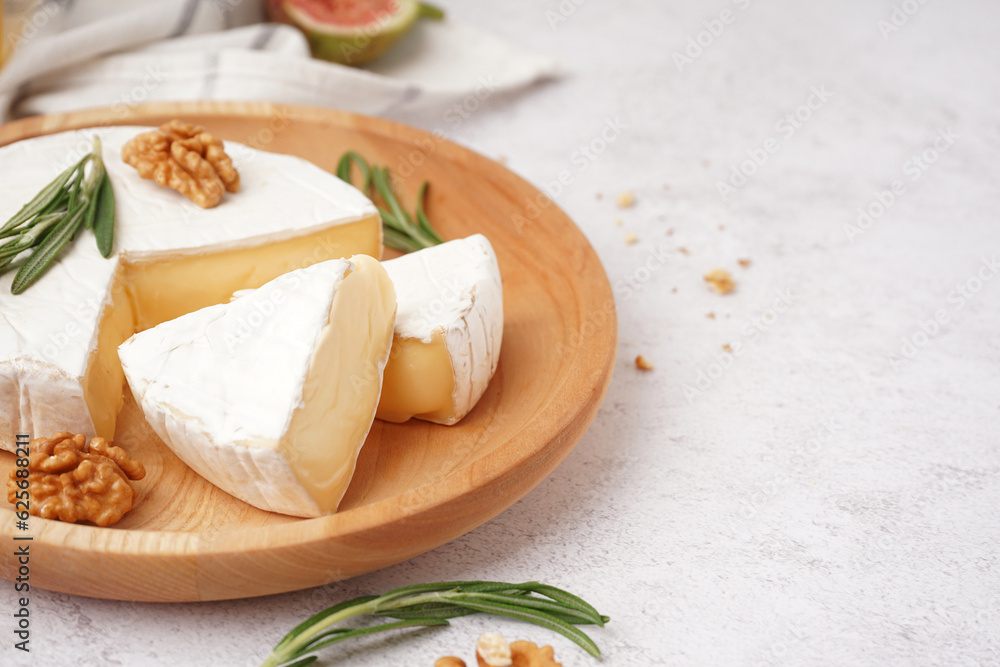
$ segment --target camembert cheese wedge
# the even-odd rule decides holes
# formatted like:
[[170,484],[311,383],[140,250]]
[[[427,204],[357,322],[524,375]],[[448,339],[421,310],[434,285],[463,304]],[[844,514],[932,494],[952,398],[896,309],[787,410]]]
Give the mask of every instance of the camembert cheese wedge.
[[202,210],[178,193],[143,179],[119,157],[124,143],[149,127],[103,127],[51,135],[19,142],[0,149],[0,220],[7,220],[60,171],[89,151],[95,134],[102,138],[104,160],[117,197],[115,254],[109,261],[100,256],[92,240],[84,239],[71,245],[41,279],[20,296],[9,293],[15,271],[0,276],[0,447],[13,451],[17,432],[40,438],[63,430],[113,439],[124,383],[116,348],[133,333],[206,306],[227,302],[235,290],[258,287],[280,275],[319,262],[360,254],[381,256],[381,224],[375,207],[361,192],[303,159],[251,149],[244,145],[227,141],[226,148],[241,176],[240,193],[226,196],[219,207]]
[[396,302],[393,286],[384,268],[371,257],[357,256],[350,259],[325,262],[284,275],[228,303],[199,310],[132,336],[118,351],[134,397],[157,435],[192,469],[228,493],[263,510],[310,517],[335,511],[354,472],[357,457],[373,421],[392,339]]
[[455,424],[473,408],[484,392],[498,366],[503,330],[503,304],[501,276],[495,254],[487,238],[478,234],[408,254],[382,263],[397,288],[398,309],[392,353],[386,369],[383,390],[377,416],[385,421],[402,422],[412,417],[447,425]]

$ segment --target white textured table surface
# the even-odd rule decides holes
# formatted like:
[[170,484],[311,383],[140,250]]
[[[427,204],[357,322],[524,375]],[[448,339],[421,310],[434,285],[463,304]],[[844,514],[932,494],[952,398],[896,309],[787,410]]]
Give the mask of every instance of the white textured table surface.
[[[452,15],[564,60],[568,75],[520,95],[488,100],[460,124],[439,116],[418,121],[488,155],[508,157],[512,168],[538,185],[570,174],[557,200],[595,244],[619,296],[620,357],[606,401],[587,435],[554,474],[514,507],[461,539],[409,562],[341,584],[263,599],[184,605],[115,603],[33,590],[31,656],[13,655],[10,618],[0,624],[4,665],[255,665],[286,630],[316,610],[341,599],[415,582],[470,578],[541,579],[584,594],[614,621],[593,633],[610,665],[1000,664],[1000,276],[1000,76],[1000,5],[994,2],[896,2],[887,0],[810,3],[783,1],[511,0],[507,2],[446,3]],[[431,666],[436,657],[454,652],[471,661],[473,640],[484,630],[551,644],[566,667],[598,664],[572,644],[540,628],[484,618],[468,618],[447,629],[346,646],[319,664]],[[738,288],[726,297],[708,291],[701,275],[716,266],[732,271]],[[615,195],[634,190],[636,206],[618,211]],[[640,352],[656,365],[651,373],[638,372],[631,361]],[[3,609],[14,608],[12,585],[2,585]],[[707,45],[679,61],[692,39]],[[737,186],[723,197],[718,182]]]

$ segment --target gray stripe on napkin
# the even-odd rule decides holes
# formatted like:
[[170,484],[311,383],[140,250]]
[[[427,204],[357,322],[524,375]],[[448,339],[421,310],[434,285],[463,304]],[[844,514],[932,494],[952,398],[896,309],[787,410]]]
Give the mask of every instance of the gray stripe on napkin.
[[411,84],[404,90],[401,98],[392,102],[377,115],[387,115],[421,96],[422,92],[420,88]]
[[215,90],[219,72],[220,57],[218,52],[214,51],[206,52],[206,62],[202,87],[199,99],[212,99]]
[[255,37],[250,46],[251,49],[256,50],[261,50],[265,48],[276,31],[278,26],[278,23],[268,23],[263,25],[259,33]]
[[177,37],[186,33],[192,24],[195,14],[199,4],[200,0],[189,0],[185,6],[179,22],[176,28],[170,33],[169,38]]

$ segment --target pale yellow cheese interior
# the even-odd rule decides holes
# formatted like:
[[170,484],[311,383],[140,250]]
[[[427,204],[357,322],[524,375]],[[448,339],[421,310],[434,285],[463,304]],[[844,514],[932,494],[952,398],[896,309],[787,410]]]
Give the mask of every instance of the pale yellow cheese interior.
[[156,261],[124,262],[115,278],[111,296],[102,315],[97,348],[93,353],[83,382],[86,402],[98,436],[112,440],[123,397],[124,378],[117,352],[118,346],[135,333],[201,308],[227,302],[234,291],[255,288],[290,271],[324,261],[360,254],[381,256],[381,220],[377,215],[356,222],[333,226],[310,235],[233,250],[184,256]]
[[398,336],[394,338],[389,362],[385,370],[382,395],[376,416],[382,420],[399,423],[415,417],[437,421],[446,421],[455,415],[454,400],[455,383],[452,361],[443,335],[436,332],[427,343],[419,339]]
[[299,482],[323,512],[332,512],[336,509],[353,475],[358,454],[370,428],[382,385],[382,366],[386,361],[392,341],[396,307],[395,291],[391,280],[375,259],[368,257],[353,257],[357,268],[345,277],[335,293],[328,322],[322,333],[305,381],[301,406],[293,415],[290,426],[279,446]]
[[127,279],[135,304],[138,330],[143,330],[201,308],[227,302],[234,291],[259,287],[280,275],[324,261],[361,254],[379,257],[381,253],[380,218],[372,217],[355,222],[335,226],[313,234],[271,243],[221,252],[182,256],[172,259],[132,263],[127,273]]
[[120,264],[111,289],[111,296],[101,316],[98,332],[98,344],[92,353],[87,372],[83,379],[84,395],[97,435],[111,441],[114,437],[117,415],[121,407],[124,381],[124,375],[116,348],[135,332],[134,312],[122,276],[124,266]]

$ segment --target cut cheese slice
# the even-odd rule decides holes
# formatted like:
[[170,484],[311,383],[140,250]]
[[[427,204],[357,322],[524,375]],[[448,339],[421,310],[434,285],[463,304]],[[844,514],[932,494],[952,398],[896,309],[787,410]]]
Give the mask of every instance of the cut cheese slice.
[[398,301],[398,312],[392,353],[387,368],[377,416],[382,420],[401,422],[413,417],[448,425],[455,424],[473,408],[484,392],[498,366],[503,330],[502,283],[496,256],[488,240],[480,234],[452,241],[387,261],[383,265],[395,284]]
[[256,150],[227,141],[226,148],[241,175],[241,190],[214,209],[201,209],[178,193],[143,179],[119,158],[122,145],[147,127],[103,127],[39,137],[0,148],[0,222],[9,218],[59,172],[90,150],[93,135],[101,136],[105,164],[111,177],[117,201],[115,256],[109,261],[100,256],[89,233],[68,248],[40,280],[19,296],[9,293],[15,271],[0,276],[0,447],[13,451],[17,432],[40,438],[62,430],[113,439],[117,415],[122,403],[123,377],[115,348],[133,333],[203,307],[225,302],[235,290],[258,287],[284,273],[320,262],[358,254],[381,255],[381,224],[375,207],[362,193],[305,160]]
[[164,442],[195,471],[225,491],[261,509],[299,516],[316,516],[335,511],[354,472],[357,457],[373,421],[392,339],[396,302],[392,283],[382,266],[371,257],[356,256],[348,260],[329,261],[286,274],[232,302],[199,310],[132,336],[118,351],[133,394],[149,423]]

